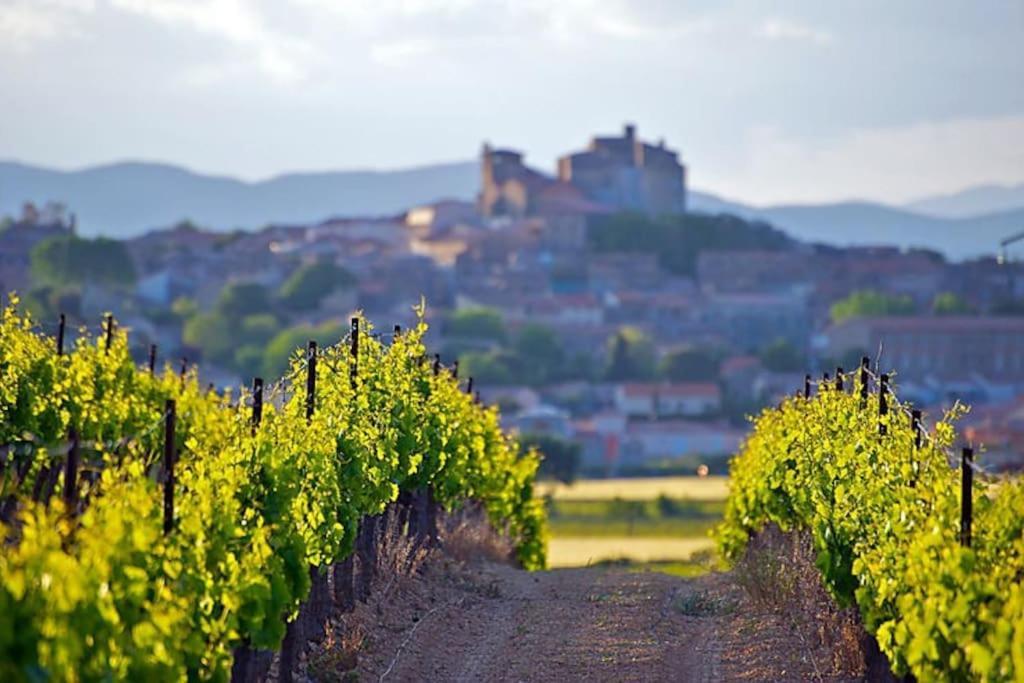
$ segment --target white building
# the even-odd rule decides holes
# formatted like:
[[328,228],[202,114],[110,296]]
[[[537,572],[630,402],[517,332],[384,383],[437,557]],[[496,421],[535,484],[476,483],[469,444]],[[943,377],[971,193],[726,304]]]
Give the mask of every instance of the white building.
[[615,404],[617,409],[629,417],[638,418],[656,418],[677,416],[694,417],[717,413],[721,407],[721,392],[717,384],[704,382],[705,383],[624,383],[615,388]]

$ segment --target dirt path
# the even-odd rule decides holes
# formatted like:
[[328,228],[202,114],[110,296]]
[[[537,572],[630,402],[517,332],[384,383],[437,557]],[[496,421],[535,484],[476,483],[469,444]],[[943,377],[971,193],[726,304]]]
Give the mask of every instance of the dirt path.
[[803,649],[788,623],[777,615],[750,610],[744,605],[742,593],[721,573],[688,580],[652,572],[634,573],[611,569],[569,569],[531,573],[496,564],[482,564],[471,568],[450,567],[411,592],[394,594],[374,609],[378,622],[367,631],[358,671],[360,681],[417,681],[456,682],[499,681],[611,681],[840,680],[844,678],[820,675],[831,668]]

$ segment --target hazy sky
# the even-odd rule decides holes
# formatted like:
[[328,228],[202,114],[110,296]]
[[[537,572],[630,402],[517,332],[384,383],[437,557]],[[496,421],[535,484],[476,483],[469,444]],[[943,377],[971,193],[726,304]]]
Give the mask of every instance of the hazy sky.
[[693,186],[756,203],[860,197],[897,202],[982,182],[1024,182],[1024,1],[689,2],[666,0],[0,0],[0,157],[69,168],[122,159],[166,160],[198,170],[256,179],[287,171],[367,167],[390,168],[474,157],[482,140],[523,149],[539,167],[552,168],[558,154],[583,146],[593,132],[617,132],[625,120],[636,121],[642,137],[663,138],[683,153]]

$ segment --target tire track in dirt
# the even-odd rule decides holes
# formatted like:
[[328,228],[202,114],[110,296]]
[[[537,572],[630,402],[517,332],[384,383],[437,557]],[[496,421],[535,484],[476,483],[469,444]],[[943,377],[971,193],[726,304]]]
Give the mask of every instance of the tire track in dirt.
[[613,568],[578,568],[529,573],[501,564],[481,562],[465,565],[451,564],[416,581],[378,609],[370,645],[361,652],[358,680],[378,680],[386,669],[385,681],[453,683],[502,682],[548,683],[634,681],[744,681],[861,680],[861,676],[836,673],[827,651],[807,649],[784,616],[751,601],[731,574],[715,573],[689,579],[651,572],[631,572]]
[[628,573],[589,569],[529,573],[494,565],[482,575],[484,586],[494,586],[497,593],[472,596],[460,608],[450,607],[440,610],[419,628],[402,659],[386,680],[405,681],[424,680],[462,682],[491,681],[613,681],[716,680],[716,653],[713,648],[701,648],[699,657],[689,657],[687,651],[694,648],[698,629],[677,612],[672,602],[682,580],[656,573]]

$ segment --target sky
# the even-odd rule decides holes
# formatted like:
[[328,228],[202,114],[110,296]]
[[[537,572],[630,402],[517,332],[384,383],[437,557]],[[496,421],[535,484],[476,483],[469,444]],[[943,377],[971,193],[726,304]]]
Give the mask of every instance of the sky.
[[126,159],[171,162],[198,171],[254,180],[293,171],[407,167],[475,157],[483,141],[521,149],[538,168],[553,170],[558,155],[584,147],[591,135],[615,133],[629,120],[644,138],[665,139],[687,163],[691,186],[752,203],[810,202],[857,198],[899,203],[980,183],[1024,183],[1024,1],[927,0],[760,2],[641,0],[0,0],[0,158],[68,169]]

